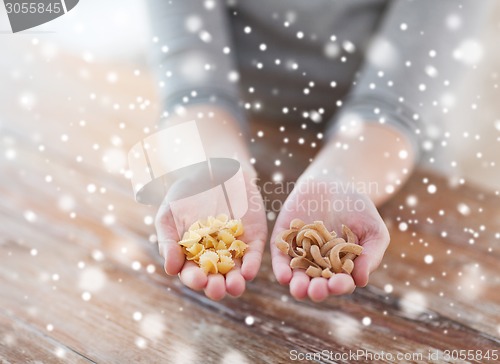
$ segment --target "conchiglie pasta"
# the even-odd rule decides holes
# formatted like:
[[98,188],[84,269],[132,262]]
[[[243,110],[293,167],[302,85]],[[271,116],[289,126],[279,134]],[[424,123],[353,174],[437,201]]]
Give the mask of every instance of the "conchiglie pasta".
[[186,259],[194,262],[199,265],[204,272],[208,274],[225,274],[235,267],[235,259],[242,258],[247,248],[247,244],[236,238],[242,235],[244,231],[241,220],[232,220],[226,215],[222,214],[215,217],[211,216],[204,220],[200,220],[193,223],[183,235],[182,239],[178,242],[186,256]]

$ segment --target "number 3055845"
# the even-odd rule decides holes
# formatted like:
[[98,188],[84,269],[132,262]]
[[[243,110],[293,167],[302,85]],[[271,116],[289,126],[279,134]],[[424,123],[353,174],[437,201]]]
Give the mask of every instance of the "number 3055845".
[[13,3],[5,2],[6,9],[8,14],[14,13],[19,14],[53,13],[57,14],[62,11],[60,2],[55,2],[46,4],[41,2],[39,3]]

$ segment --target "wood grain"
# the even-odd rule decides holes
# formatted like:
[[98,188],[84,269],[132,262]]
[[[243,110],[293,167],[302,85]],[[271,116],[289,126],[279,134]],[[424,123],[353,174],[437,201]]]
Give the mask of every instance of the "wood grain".
[[[0,105],[3,115],[1,143],[5,156],[15,150],[15,158],[3,158],[0,163],[0,217],[0,291],[2,295],[0,314],[0,358],[6,362],[113,362],[186,363],[203,361],[209,363],[285,363],[290,361],[289,351],[318,352],[325,349],[340,353],[360,350],[411,353],[431,350],[474,349],[500,349],[500,280],[498,274],[500,218],[499,196],[471,185],[455,185],[446,178],[424,170],[416,171],[408,184],[380,210],[391,231],[391,244],[381,268],[372,276],[371,284],[349,296],[329,298],[325,303],[297,302],[274,280],[267,247],[261,271],[242,297],[215,302],[182,286],[176,277],[165,276],[157,251],[153,226],[144,219],[155,215],[154,209],[134,203],[129,182],[120,171],[110,171],[102,159],[108,149],[124,151],[144,135],[146,125],[154,125],[158,109],[152,78],[144,71],[139,78],[128,67],[108,64],[88,64],[78,58],[62,54],[57,62],[41,66],[34,71],[37,77],[58,73],[72,100],[63,102],[66,93],[56,89],[54,101],[41,95],[44,100],[30,112],[19,110],[14,96],[29,84],[17,83]],[[259,120],[252,123],[251,148],[262,183],[271,180],[274,172],[281,172],[287,181],[293,181],[319,149],[322,142],[315,137],[319,131],[286,124],[286,132],[279,131],[280,122]],[[103,81],[109,68],[118,69],[120,83],[113,87]],[[126,105],[137,102],[138,95],[150,101],[150,108],[130,110]],[[321,358],[310,362],[350,362]],[[84,69],[93,77],[82,80],[80,69]],[[437,187],[437,194],[427,193],[429,183]],[[417,202],[413,207],[406,201],[412,195]],[[267,198],[280,200],[285,196],[269,194]],[[427,255],[434,257],[431,265],[424,262]],[[296,142],[302,135],[307,139],[303,145]],[[274,164],[274,158],[283,161],[278,169]],[[255,137],[258,130],[264,131],[264,138]],[[95,185],[95,192],[89,192],[88,185]],[[122,105],[117,111],[113,107],[114,102]],[[249,316],[254,320],[251,325],[245,322]]]

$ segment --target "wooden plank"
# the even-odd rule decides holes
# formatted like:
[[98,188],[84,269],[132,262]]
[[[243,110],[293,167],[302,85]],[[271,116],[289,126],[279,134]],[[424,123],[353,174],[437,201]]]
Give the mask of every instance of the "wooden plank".
[[[6,292],[31,292],[29,301],[12,294],[7,297],[18,316],[25,315],[23,308],[30,312],[34,311],[33,301],[43,304],[45,316],[53,318],[54,333],[61,332],[66,335],[59,339],[76,345],[72,348],[97,361],[107,360],[120,354],[112,349],[125,342],[130,344],[126,352],[127,356],[141,349],[133,347],[131,338],[121,332],[139,335],[131,317],[136,306],[144,312],[160,313],[155,309],[161,306],[176,335],[183,333],[178,342],[185,341],[199,329],[196,320],[186,318],[186,314],[177,316],[178,308],[182,307],[184,312],[203,312],[204,320],[218,322],[227,332],[228,321],[236,321],[242,327],[245,318],[249,313],[256,319],[251,329],[258,331],[259,335],[250,342],[269,345],[269,337],[274,338],[282,344],[274,350],[287,355],[287,347],[313,353],[330,347],[341,352],[361,349],[409,352],[415,352],[433,347],[438,349],[463,348],[464,344],[474,348],[493,348],[498,344],[478,333],[464,328],[460,325],[444,320],[434,313],[424,312],[435,316],[432,320],[401,317],[398,311],[383,303],[379,294],[366,294],[360,299],[355,296],[333,299],[320,306],[314,304],[294,302],[286,296],[286,288],[270,286],[268,279],[258,278],[241,300],[226,300],[221,303],[209,301],[201,295],[180,287],[175,278],[166,280],[162,273],[147,275],[116,267],[113,261],[104,263],[101,268],[107,278],[105,293],[94,294],[90,302],[81,301],[74,283],[78,280],[76,262],[79,257],[85,254],[80,242],[72,245],[62,244],[56,238],[43,242],[44,251],[39,251],[35,258],[29,255],[29,249],[12,242],[7,246],[11,257],[1,271],[4,281],[19,263],[28,268],[18,275],[13,282],[1,288]],[[52,272],[65,272],[57,282],[49,282],[44,288],[35,277],[40,276],[40,264],[23,263],[22,258],[37,261],[42,260],[41,268],[51,267],[51,271],[45,273],[45,277]],[[98,333],[107,337],[112,334],[106,341],[111,347],[100,344],[89,332]],[[246,356],[249,343],[244,340],[250,333],[246,332],[238,335],[243,342],[239,344]],[[371,318],[372,323],[368,328],[361,325],[361,319],[367,316]],[[162,298],[162,290],[157,289],[166,285],[172,294]],[[422,335],[414,337],[412,330],[416,322]],[[211,359],[217,355],[208,348],[202,348]],[[41,232],[34,229],[27,238],[35,238]],[[75,330],[78,326],[83,336],[68,334]],[[441,326],[450,332],[445,335],[435,328]],[[15,221],[9,221],[10,230],[17,230]],[[221,334],[221,342],[227,342],[226,334]],[[151,289],[151,278],[158,286]],[[97,352],[87,352],[90,346]],[[34,316],[35,325],[41,325]],[[58,288],[51,293],[53,284]],[[70,322],[74,315],[77,322]],[[265,334],[266,340],[258,340]],[[70,306],[72,311],[64,313]],[[231,338],[236,334],[229,331]],[[132,294],[134,304],[130,303]],[[392,335],[387,335],[389,328]],[[104,320],[105,327],[100,326]]]
[[[255,304],[250,305],[253,306],[271,308],[276,304],[276,301],[281,301],[283,296],[276,296],[275,291],[276,293],[275,287],[268,288],[268,281],[269,277],[262,282],[261,286],[257,287],[255,291],[259,292],[258,297],[262,296],[262,292],[266,292],[265,297],[269,296],[275,298],[264,302],[260,301]],[[308,323],[302,326],[295,330],[295,333],[297,336],[294,340],[292,336],[292,342],[296,342],[298,343],[304,340],[304,335],[301,330],[306,330],[310,327],[321,327],[325,324],[319,320],[311,326],[310,324],[312,320],[311,317],[314,317],[309,310],[305,316],[306,317],[297,317],[296,320],[299,324],[304,323]],[[337,315],[341,315],[345,320],[349,320],[346,316],[350,318],[350,323],[354,325],[359,325],[360,319],[365,316],[359,316],[364,314],[373,316],[373,312],[364,311],[362,307],[358,313],[357,318],[352,318],[357,316],[346,315],[344,309],[339,309],[338,306],[334,308],[334,312],[337,312]],[[314,340],[310,339],[308,341],[309,345],[312,345],[311,350],[317,349],[321,349],[321,341],[316,341],[314,344]],[[289,313],[278,310],[276,312],[270,316],[273,317],[287,317]],[[411,332],[411,324],[409,327],[405,327],[400,331],[402,336],[404,333]],[[205,300],[201,300],[198,298],[200,304],[206,305],[213,304],[209,301]],[[72,244],[83,245],[85,244],[85,241],[78,242],[79,239],[72,241]],[[468,340],[468,336],[462,336],[460,341],[456,344],[459,345],[465,340]],[[8,224],[9,228],[9,231],[13,231],[12,226],[14,225],[14,221],[10,224]],[[387,325],[387,319],[381,316],[381,322],[384,322],[385,325]],[[394,349],[394,343],[387,343],[386,345],[391,344],[387,347]],[[286,290],[282,288],[281,291],[281,295],[286,295]],[[380,348],[385,346],[378,342],[376,347]],[[55,240],[63,238],[56,233]],[[164,281],[166,277],[160,276],[159,279],[160,281]],[[461,337],[457,333],[450,336],[453,337]],[[224,311],[223,309],[219,308],[216,312]],[[414,348],[415,350],[422,346],[417,345]],[[397,332],[399,334],[398,330],[394,330],[395,336]],[[148,257],[144,257],[145,261],[147,262]],[[267,269],[267,274],[270,275],[269,269]],[[347,309],[351,304],[346,304]],[[291,340],[289,335],[286,340]],[[477,342],[471,342],[476,345],[479,343]],[[18,229],[21,230],[22,228],[21,224]],[[89,228],[84,226],[83,226],[82,229]],[[378,338],[378,335],[375,335],[374,338]],[[236,304],[240,307],[240,302]],[[476,333],[473,333],[472,337],[474,337]],[[379,300],[382,300],[381,297],[378,297]],[[77,232],[76,236],[80,236]],[[407,341],[404,345],[408,345]],[[319,313],[322,312],[318,309]],[[196,294],[195,297],[199,297]],[[301,310],[298,307],[297,310]],[[336,317],[334,313],[333,317]],[[447,325],[446,321],[444,324]],[[267,320],[269,317],[266,317]],[[405,347],[408,349],[408,346]],[[252,289],[249,290],[252,291]],[[245,311],[245,309],[242,310]],[[434,331],[434,325],[433,328]],[[471,332],[468,333],[471,334]],[[438,334],[441,335],[441,333]],[[439,340],[436,341],[439,342]]]
[[31,325],[11,315],[2,309],[0,312],[0,361],[5,364],[26,363],[93,363],[92,361],[50,337],[45,332],[36,329]]
[[[262,340],[245,322],[243,317],[228,319],[219,313],[212,312],[203,305],[190,301],[187,289],[179,287],[177,280],[170,280],[171,286],[153,284],[147,276],[107,260],[97,262],[88,257],[88,253],[82,245],[45,237],[40,230],[25,231],[25,239],[38,239],[41,244],[36,256],[32,256],[27,246],[11,240],[2,244],[1,251],[3,264],[0,268],[0,289],[5,292],[2,305],[17,317],[21,317],[37,330],[43,330],[48,324],[54,327],[48,335],[95,362],[115,362],[119,359],[134,362],[163,362],[169,358],[174,362],[197,362],[205,358],[214,363],[225,358],[238,357],[253,362],[267,362],[278,359],[286,361],[287,353],[274,339]],[[8,221],[12,231],[22,227],[13,220]],[[85,289],[92,295],[86,302]],[[86,267],[78,268],[81,261]],[[155,269],[162,269],[156,264]]]
[[[83,241],[73,245],[61,244],[56,238],[43,243],[44,251],[39,251],[36,258],[30,257],[28,248],[9,245],[10,258],[1,275],[6,277],[22,260],[12,256],[24,252],[24,258],[37,261],[43,259],[42,268],[49,266],[53,272],[66,271],[56,283],[57,292],[51,292],[52,282],[43,290],[35,277],[40,276],[39,265],[27,262],[21,265],[31,268],[27,277],[17,276],[12,286],[1,287],[3,291],[12,292],[20,289],[19,281],[29,285],[23,292],[41,292],[28,301],[42,302],[49,297],[52,306],[57,302],[54,308],[49,308],[57,332],[74,331],[73,325],[78,325],[84,334],[102,332],[106,336],[113,332],[113,336],[107,340],[118,346],[120,342],[132,342],[131,338],[123,337],[117,333],[122,331],[133,332],[131,314],[135,308],[130,307],[130,295],[134,296],[136,307],[154,312],[159,303],[166,308],[164,301],[177,303],[185,311],[212,311],[213,315],[205,314],[206,318],[212,317],[219,323],[225,317],[242,325],[245,317],[251,312],[256,322],[251,329],[260,330],[259,334],[281,339],[288,344],[278,347],[278,351],[285,352],[286,345],[310,352],[316,352],[332,346],[342,352],[366,348],[374,351],[385,350],[408,352],[416,352],[425,348],[454,348],[456,344],[463,348],[464,343],[474,348],[495,348],[495,342],[461,326],[443,319],[425,309],[425,315],[434,315],[433,319],[416,320],[403,317],[391,306],[383,303],[379,294],[363,294],[360,299],[355,296],[331,300],[320,306],[309,303],[296,303],[290,300],[284,287],[270,286],[267,278],[257,280],[241,300],[226,300],[222,303],[211,302],[201,295],[179,287],[175,279],[166,279],[161,273],[145,276],[141,273],[120,272],[113,262],[107,262],[103,268],[107,277],[116,277],[111,280],[126,292],[117,292],[115,287],[108,287],[105,294],[95,294],[90,302],[83,303],[74,287],[77,278],[74,273],[78,257],[85,254],[81,247]],[[109,355],[108,359],[119,354],[108,347],[103,347],[83,336],[75,338],[84,346],[73,348],[96,360],[107,358],[102,356],[94,357],[84,349],[91,346],[101,355]],[[170,305],[166,312],[172,323],[179,322],[183,325],[174,325],[176,333],[186,330],[184,340],[197,329],[190,326],[194,320],[176,318]],[[151,278],[160,286],[165,286],[183,299],[179,301],[178,297],[158,298],[159,289],[143,292]],[[68,323],[69,312],[64,313],[64,307],[80,308],[79,318],[90,322],[91,328],[82,329],[86,324],[79,322]],[[24,298],[8,297],[14,301],[13,306],[19,316],[24,314],[18,309],[23,307]],[[370,327],[363,327],[360,320],[368,315],[372,321]],[[417,322],[422,336],[414,336],[411,331]],[[21,229],[12,220],[9,224],[11,230]],[[446,328],[448,333],[444,335],[435,328],[440,326]],[[93,322],[100,324],[104,319],[106,327],[93,327]],[[32,239],[41,234],[36,230],[27,238]],[[66,333],[65,341],[71,340],[72,336]],[[58,292],[63,292],[63,297],[55,296]],[[72,296],[72,302],[68,302],[68,294]],[[28,312],[33,310],[33,306],[28,306]],[[389,327],[392,335],[386,335]],[[263,313],[259,307],[267,308]],[[48,306],[43,310],[47,315]],[[221,341],[227,340],[224,334]]]

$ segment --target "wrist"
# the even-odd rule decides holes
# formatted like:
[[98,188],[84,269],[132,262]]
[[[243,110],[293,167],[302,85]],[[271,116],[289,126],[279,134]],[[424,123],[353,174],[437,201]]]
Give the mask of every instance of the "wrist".
[[411,140],[398,129],[389,125],[366,122],[357,134],[343,132],[340,128],[328,140],[318,155],[300,178],[309,177],[334,180],[345,183],[354,183],[364,190],[376,204],[380,204],[396,192],[405,182],[413,170],[416,163],[416,155]]
[[231,158],[239,161],[243,169],[249,173],[254,173],[254,168],[250,163],[250,159],[242,128],[242,121],[238,119],[236,115],[227,109],[215,104],[196,104],[183,107],[175,113],[160,121],[159,125],[164,128],[171,127],[182,123],[195,121],[200,138],[207,158]]

